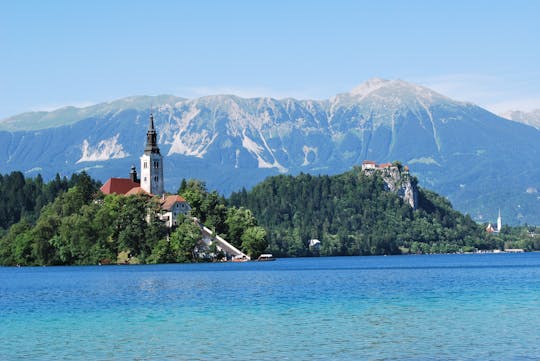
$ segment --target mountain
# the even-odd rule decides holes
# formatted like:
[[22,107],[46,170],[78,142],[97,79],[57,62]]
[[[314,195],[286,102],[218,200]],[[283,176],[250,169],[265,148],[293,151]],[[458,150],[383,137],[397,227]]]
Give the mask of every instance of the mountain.
[[525,124],[529,125],[536,128],[540,130],[540,109],[536,109],[529,112],[517,111],[519,110],[509,111],[501,114],[502,117]]
[[80,109],[68,109],[78,116],[65,116],[66,108],[51,112],[26,113],[0,122],[0,165],[3,173],[12,170],[23,170],[29,175],[40,173],[47,179],[59,172],[66,175],[85,169],[93,176],[103,181],[112,176],[127,176],[131,165],[138,165],[144,147],[150,107],[154,113],[161,151],[165,156],[166,189],[176,191],[182,178],[198,178],[206,181],[210,189],[217,189],[225,194],[253,185],[270,175],[285,173],[339,174],[367,159],[379,162],[399,161],[408,165],[422,186],[447,196],[456,208],[469,214],[478,221],[494,221],[500,207],[504,223],[523,223],[540,224],[540,195],[536,192],[540,185],[540,131],[532,127],[505,119],[473,104],[455,101],[429,89],[400,80],[371,79],[349,92],[324,100],[308,100],[261,98],[242,98],[232,95],[207,96],[195,99],[185,99],[171,96],[149,97],[133,97]]
[[39,130],[73,124],[79,121],[92,117],[101,117],[106,116],[124,109],[131,109],[139,111],[145,111],[151,108],[155,104],[173,104],[183,99],[178,97],[169,95],[160,95],[158,96],[132,96],[109,102],[81,108],[70,106],[65,107],[49,112],[45,111],[29,112],[10,117],[0,121],[0,130],[10,131]]

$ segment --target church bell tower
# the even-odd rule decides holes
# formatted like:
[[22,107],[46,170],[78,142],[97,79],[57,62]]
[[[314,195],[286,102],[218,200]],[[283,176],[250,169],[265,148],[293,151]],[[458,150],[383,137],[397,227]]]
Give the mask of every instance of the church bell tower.
[[164,192],[163,165],[163,158],[160,152],[160,150],[157,144],[157,134],[154,127],[154,119],[153,114],[150,114],[149,123],[149,127],[147,134],[146,146],[143,154],[140,158],[141,162],[141,168],[140,186],[147,192],[156,195],[162,195]]

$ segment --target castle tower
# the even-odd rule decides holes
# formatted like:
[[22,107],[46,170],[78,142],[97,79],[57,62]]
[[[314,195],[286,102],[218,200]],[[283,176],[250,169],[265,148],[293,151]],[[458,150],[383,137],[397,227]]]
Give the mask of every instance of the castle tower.
[[502,219],[500,209],[499,207],[499,212],[497,220],[497,231],[500,232],[502,228]]
[[157,144],[157,134],[154,127],[154,121],[153,114],[150,114],[149,124],[149,128],[147,132],[147,140],[144,154],[140,157],[141,163],[141,174],[140,185],[145,191],[155,195],[162,195],[164,192],[163,165],[163,158],[160,152],[160,150]]

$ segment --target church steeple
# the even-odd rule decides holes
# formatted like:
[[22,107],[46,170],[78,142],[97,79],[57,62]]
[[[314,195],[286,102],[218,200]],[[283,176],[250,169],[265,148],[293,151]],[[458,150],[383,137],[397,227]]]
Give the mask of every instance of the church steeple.
[[141,157],[141,179],[140,183],[142,188],[148,193],[156,195],[160,195],[164,193],[163,164],[163,158],[157,143],[157,133],[154,127],[154,118],[151,112],[149,120],[149,125],[147,133],[147,137],[146,146],[143,154]]
[[152,113],[150,114],[149,123],[149,127],[147,133],[147,140],[145,149],[144,153],[147,154],[160,154],[160,150],[157,144],[157,134],[154,127],[154,118]]

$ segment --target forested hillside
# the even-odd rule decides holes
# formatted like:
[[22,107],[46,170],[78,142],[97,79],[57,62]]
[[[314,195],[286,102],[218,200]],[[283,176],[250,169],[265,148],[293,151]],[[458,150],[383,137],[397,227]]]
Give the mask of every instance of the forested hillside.
[[269,178],[249,191],[234,192],[229,200],[233,206],[250,208],[258,220],[268,231],[269,251],[279,256],[306,256],[315,253],[307,247],[310,239],[317,239],[321,241],[320,255],[359,255],[441,252],[454,252],[470,250],[474,247],[481,249],[493,249],[501,246],[500,240],[487,235],[482,226],[477,224],[469,217],[455,211],[447,200],[428,190],[419,189],[418,210],[414,211],[396,195],[385,190],[384,181],[378,176],[366,176],[360,169],[356,168],[351,171],[335,176],[313,176],[305,173],[295,177],[283,175]]

